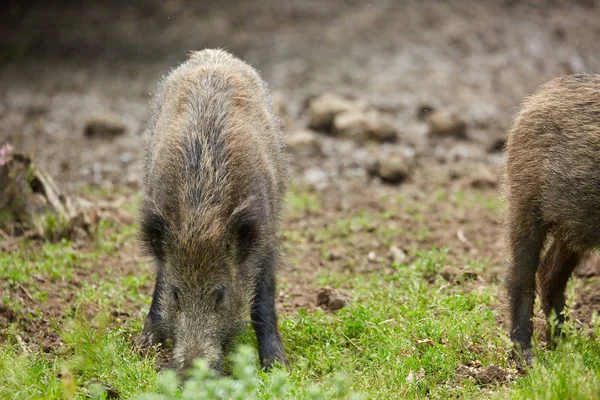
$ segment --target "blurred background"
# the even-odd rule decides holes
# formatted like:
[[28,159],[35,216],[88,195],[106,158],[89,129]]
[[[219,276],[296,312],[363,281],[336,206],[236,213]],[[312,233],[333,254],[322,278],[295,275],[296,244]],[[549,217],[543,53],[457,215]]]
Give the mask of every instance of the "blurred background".
[[[497,154],[511,118],[523,96],[553,76],[577,72],[597,72],[600,60],[600,9],[594,0],[566,1],[555,0],[429,1],[276,0],[218,1],[57,1],[14,0],[2,2],[0,15],[0,140],[32,154],[66,188],[74,189],[82,184],[139,186],[140,136],[149,114],[148,100],[160,77],[184,59],[190,51],[213,47],[225,48],[259,69],[273,92],[288,131],[304,128],[311,118],[306,108],[309,99],[329,91],[361,100],[390,116],[398,133],[397,145],[380,145],[328,142],[331,136],[321,136],[327,161],[318,163],[323,169],[309,173],[309,181],[325,187],[341,175],[359,176],[362,165],[378,154],[400,151],[407,156],[419,155],[436,163],[465,159],[498,164]],[[423,115],[432,109],[448,111],[466,124],[466,140],[448,143],[428,140],[429,127]],[[109,140],[95,140],[83,134],[87,125],[104,116],[124,129]],[[297,176],[316,166],[311,158],[294,159]]]

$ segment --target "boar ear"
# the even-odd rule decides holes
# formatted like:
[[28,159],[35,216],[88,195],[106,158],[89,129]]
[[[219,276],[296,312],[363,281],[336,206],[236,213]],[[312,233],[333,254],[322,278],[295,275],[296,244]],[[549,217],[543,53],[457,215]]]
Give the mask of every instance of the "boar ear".
[[260,222],[263,218],[263,210],[256,198],[252,196],[245,201],[233,211],[227,226],[227,243],[229,250],[235,257],[238,263],[244,262],[248,257],[257,244],[260,237],[261,226]]
[[141,241],[143,248],[147,254],[156,257],[159,261],[164,262],[165,258],[164,240],[168,233],[168,226],[166,221],[162,215],[155,210],[145,204],[142,209],[142,214],[138,236]]

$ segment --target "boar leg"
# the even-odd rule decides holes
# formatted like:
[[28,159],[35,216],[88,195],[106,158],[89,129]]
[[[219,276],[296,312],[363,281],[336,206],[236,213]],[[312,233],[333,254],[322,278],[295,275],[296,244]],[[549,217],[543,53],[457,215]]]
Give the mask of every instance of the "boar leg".
[[511,325],[510,336],[527,365],[531,365],[533,358],[532,346],[531,342],[533,327],[532,321],[535,295],[535,277],[540,258],[540,253],[544,243],[545,232],[534,212],[528,207],[521,207],[521,213],[512,213],[513,220],[509,222],[509,241],[511,261],[508,273],[508,291],[511,314]]
[[258,277],[251,312],[251,316],[252,322],[257,338],[261,363],[264,368],[269,368],[276,360],[287,366],[287,361],[281,340],[280,334],[277,325],[277,318],[275,306],[276,284],[275,273],[278,261],[278,253],[274,250],[270,250],[263,258],[261,266],[261,272]]
[[165,344],[167,337],[165,330],[162,327],[161,318],[162,320],[160,298],[161,294],[166,288],[164,277],[164,266],[159,263],[157,270],[157,274],[152,301],[150,309],[144,325],[143,333],[142,334],[146,341],[150,345],[159,344]]
[[548,326],[548,339],[551,344],[559,337],[564,318],[563,312],[565,304],[565,291],[567,283],[573,271],[579,263],[580,258],[580,254],[570,249],[566,244],[559,240],[555,239],[545,256],[540,267],[539,276],[539,280],[541,292],[541,299],[542,307],[547,319],[549,319],[553,309],[558,323],[555,328],[554,337],[551,337],[550,326]]

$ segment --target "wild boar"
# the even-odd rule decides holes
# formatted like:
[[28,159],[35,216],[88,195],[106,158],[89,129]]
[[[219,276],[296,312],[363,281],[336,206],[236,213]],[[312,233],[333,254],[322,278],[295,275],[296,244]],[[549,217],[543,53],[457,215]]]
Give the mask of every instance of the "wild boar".
[[[507,283],[511,315],[510,336],[520,350],[526,362],[530,365],[533,357],[531,340],[533,328],[532,321],[537,272],[542,308],[548,318],[553,312],[558,319],[557,336],[564,321],[565,290],[569,277],[584,255],[600,243],[600,76],[580,74],[553,79],[540,87],[538,91],[524,102],[510,129],[506,146],[506,164],[504,186],[507,208],[505,231],[510,261]],[[541,256],[548,237],[549,247]]]
[[147,344],[173,342],[173,368],[182,372],[198,357],[204,358],[217,370],[221,369],[223,358],[237,333],[250,319],[258,339],[259,357],[265,368],[277,361],[287,363],[278,328],[275,305],[277,268],[280,262],[278,233],[287,183],[287,155],[280,127],[265,83],[251,66],[224,51],[211,49],[191,53],[190,58],[163,79],[152,103],[153,115],[145,133],[144,192],[140,215],[140,240],[156,264],[157,276],[151,307],[142,333]]

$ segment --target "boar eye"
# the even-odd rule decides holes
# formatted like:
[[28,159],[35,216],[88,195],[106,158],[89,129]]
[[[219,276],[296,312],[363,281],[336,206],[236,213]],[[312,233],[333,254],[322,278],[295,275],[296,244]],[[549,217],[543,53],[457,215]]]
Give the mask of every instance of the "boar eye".
[[214,294],[215,308],[217,309],[226,305],[228,298],[228,291],[227,287],[224,286],[220,286],[215,290]]

